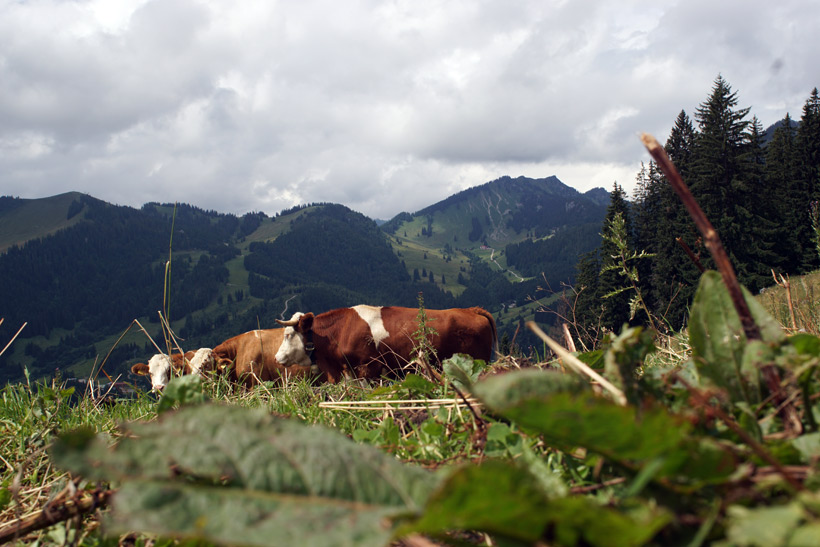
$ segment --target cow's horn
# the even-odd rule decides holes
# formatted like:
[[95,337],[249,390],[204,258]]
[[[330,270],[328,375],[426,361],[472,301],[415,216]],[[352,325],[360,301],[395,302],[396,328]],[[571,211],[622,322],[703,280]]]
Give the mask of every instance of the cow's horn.
[[294,326],[298,324],[298,319],[292,319],[287,321],[276,319],[274,320],[279,324],[283,326]]

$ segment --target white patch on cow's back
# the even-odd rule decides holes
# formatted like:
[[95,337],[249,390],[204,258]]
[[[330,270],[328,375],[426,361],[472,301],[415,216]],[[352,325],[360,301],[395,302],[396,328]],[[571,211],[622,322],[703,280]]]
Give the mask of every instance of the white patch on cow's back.
[[378,348],[380,342],[389,336],[389,334],[384,325],[381,313],[382,307],[377,307],[365,305],[357,305],[352,308],[369,326],[376,348]]

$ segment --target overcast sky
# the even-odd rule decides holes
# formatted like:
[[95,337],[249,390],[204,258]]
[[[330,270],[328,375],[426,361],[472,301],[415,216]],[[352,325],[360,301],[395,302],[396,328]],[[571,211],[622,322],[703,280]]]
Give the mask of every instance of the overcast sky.
[[370,217],[388,219],[402,211],[414,212],[461,190],[504,176],[556,177],[582,192],[597,186],[610,190],[614,180],[631,190],[641,162],[649,159],[637,136],[645,130],[664,142],[681,108],[692,117],[720,73],[738,94],[739,102],[767,126],[789,114],[798,119],[813,87],[820,86],[820,2],[813,0],[552,1],[548,0],[393,1],[249,0],[0,0],[0,195],[36,198],[77,190],[113,203],[138,207],[149,201],[180,202],[228,213],[275,212],[300,203],[323,201],[341,203]]

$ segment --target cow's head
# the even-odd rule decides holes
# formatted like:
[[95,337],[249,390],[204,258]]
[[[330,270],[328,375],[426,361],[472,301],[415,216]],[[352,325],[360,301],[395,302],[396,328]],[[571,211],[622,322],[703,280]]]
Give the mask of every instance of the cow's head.
[[147,364],[143,363],[138,363],[132,366],[131,371],[136,374],[149,376],[152,386],[152,390],[158,391],[162,391],[170,380],[172,365],[172,360],[168,355],[162,354],[156,354],[151,358]]
[[212,349],[208,348],[199,348],[189,361],[190,370],[192,374],[202,374],[217,370],[217,358]]
[[297,311],[290,321],[275,320],[280,324],[284,326],[283,340],[275,356],[277,362],[286,367],[294,365],[311,366],[311,361],[312,343],[308,343],[312,338],[312,328],[314,316],[311,312],[306,314]]

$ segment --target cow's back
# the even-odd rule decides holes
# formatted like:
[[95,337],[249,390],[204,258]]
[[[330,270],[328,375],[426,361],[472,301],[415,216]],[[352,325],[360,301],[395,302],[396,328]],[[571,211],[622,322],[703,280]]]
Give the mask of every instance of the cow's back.
[[[439,360],[444,360],[458,353],[463,353],[487,361],[491,359],[496,337],[496,326],[491,314],[482,308],[456,308],[443,310],[425,309],[426,327],[435,333],[431,339]],[[387,365],[392,369],[401,368],[415,357],[418,344],[417,340],[419,328],[418,309],[398,307],[382,307],[381,318],[386,330],[389,334],[380,343],[379,352]]]

